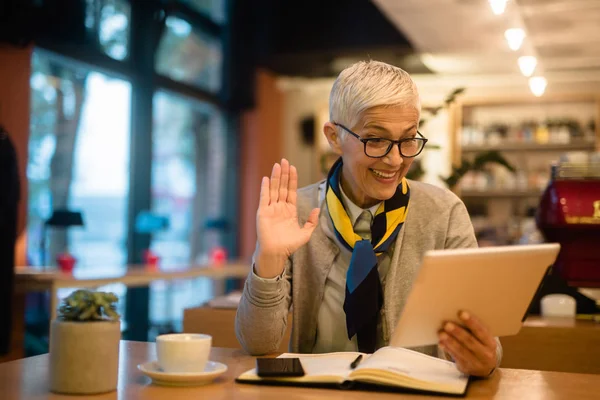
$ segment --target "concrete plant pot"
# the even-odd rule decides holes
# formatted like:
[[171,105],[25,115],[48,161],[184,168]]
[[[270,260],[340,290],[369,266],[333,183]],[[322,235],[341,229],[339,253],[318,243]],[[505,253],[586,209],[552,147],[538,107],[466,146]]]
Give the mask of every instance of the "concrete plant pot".
[[94,321],[78,322],[55,320],[51,323],[50,340],[50,390],[55,393],[84,395],[106,393],[117,389],[119,358],[119,345],[121,334],[120,321]]

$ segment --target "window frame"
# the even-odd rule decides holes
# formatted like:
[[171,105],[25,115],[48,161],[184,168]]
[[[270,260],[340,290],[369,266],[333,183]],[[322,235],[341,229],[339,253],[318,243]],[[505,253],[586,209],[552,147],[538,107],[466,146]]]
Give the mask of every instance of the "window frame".
[[[237,159],[239,154],[238,125],[238,110],[227,100],[228,80],[231,63],[231,18],[233,1],[225,0],[225,21],[221,24],[184,3],[172,0],[157,0],[145,2],[128,0],[130,8],[128,55],[124,60],[116,60],[104,53],[97,39],[86,45],[77,44],[50,38],[39,37],[35,43],[36,50],[53,58],[129,81],[131,85],[130,169],[127,226],[127,264],[141,264],[142,250],[150,247],[150,234],[135,233],[135,217],[140,211],[151,210],[151,183],[153,98],[158,91],[165,91],[191,99],[211,104],[222,113],[226,126],[225,133],[229,144],[227,159]],[[173,80],[156,72],[154,61],[167,16],[175,16],[189,22],[193,28],[198,28],[221,41],[223,54],[220,90],[217,95],[193,85]],[[132,340],[146,340],[149,329],[149,288],[129,288],[127,292],[126,313],[130,320],[125,338]],[[239,172],[234,168],[229,168],[227,173],[226,198],[231,222],[225,245],[231,257],[237,257],[238,206],[237,202]]]

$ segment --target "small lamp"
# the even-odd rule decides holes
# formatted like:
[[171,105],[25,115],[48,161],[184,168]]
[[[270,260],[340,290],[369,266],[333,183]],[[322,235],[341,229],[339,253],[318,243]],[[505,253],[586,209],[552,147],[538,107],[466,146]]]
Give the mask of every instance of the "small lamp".
[[82,213],[78,211],[73,211],[66,209],[55,209],[49,219],[44,222],[40,246],[40,257],[42,265],[46,264],[45,249],[46,230],[50,227],[66,229],[73,226],[85,226]]
[[135,226],[135,231],[138,233],[152,234],[162,230],[165,230],[169,228],[169,221],[168,217],[162,216],[152,212],[148,211],[140,211],[136,217]]
[[83,216],[81,212],[72,211],[61,209],[63,210],[55,210],[49,219],[44,223],[48,226],[66,228],[73,226],[84,226]]
[[[168,229],[170,225],[169,218],[147,210],[141,210],[136,217],[135,228],[136,233],[149,234],[153,234]],[[143,260],[146,265],[153,268],[157,267],[159,259],[158,255],[154,254],[149,248],[143,251]]]

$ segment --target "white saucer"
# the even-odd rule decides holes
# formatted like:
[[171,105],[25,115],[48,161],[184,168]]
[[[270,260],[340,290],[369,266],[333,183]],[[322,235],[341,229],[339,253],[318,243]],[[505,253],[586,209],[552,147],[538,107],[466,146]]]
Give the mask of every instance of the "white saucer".
[[221,363],[212,361],[208,361],[204,372],[176,373],[170,373],[162,371],[158,365],[157,361],[152,361],[137,365],[138,369],[147,376],[151,378],[153,382],[158,385],[169,386],[198,386],[207,384],[211,382],[217,377],[227,371],[227,366]]

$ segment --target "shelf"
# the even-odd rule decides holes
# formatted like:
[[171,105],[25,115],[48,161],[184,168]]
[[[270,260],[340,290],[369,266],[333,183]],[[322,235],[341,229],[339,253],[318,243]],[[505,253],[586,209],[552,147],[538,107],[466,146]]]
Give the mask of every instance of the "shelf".
[[557,152],[581,150],[588,151],[595,151],[595,146],[594,142],[584,141],[579,141],[566,144],[551,143],[547,144],[527,143],[506,143],[498,145],[493,145],[471,146],[473,145],[463,146],[461,150],[465,153],[470,152],[481,152],[494,150],[501,151],[557,151]]
[[492,197],[505,198],[531,198],[540,197],[544,193],[540,190],[533,190],[520,191],[504,190],[485,190],[481,191],[473,190],[465,190],[461,191],[460,196],[462,198],[488,198]]

